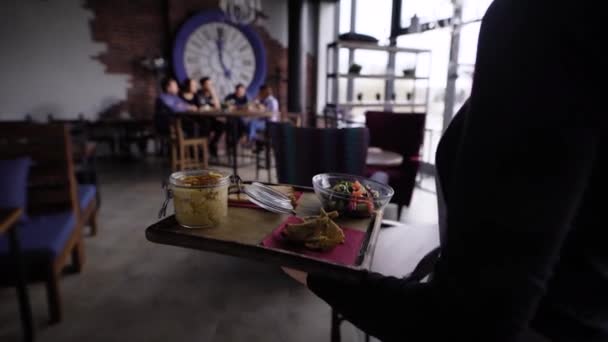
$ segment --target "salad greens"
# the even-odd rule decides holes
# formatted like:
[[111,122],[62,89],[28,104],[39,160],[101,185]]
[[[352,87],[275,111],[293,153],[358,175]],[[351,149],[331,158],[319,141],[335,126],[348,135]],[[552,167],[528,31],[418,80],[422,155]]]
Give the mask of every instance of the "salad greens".
[[340,181],[331,188],[331,190],[338,194],[330,196],[328,205],[331,210],[345,211],[352,214],[369,215],[373,213],[375,206],[374,198],[375,199],[379,197],[379,193],[368,186],[363,185],[358,181]]

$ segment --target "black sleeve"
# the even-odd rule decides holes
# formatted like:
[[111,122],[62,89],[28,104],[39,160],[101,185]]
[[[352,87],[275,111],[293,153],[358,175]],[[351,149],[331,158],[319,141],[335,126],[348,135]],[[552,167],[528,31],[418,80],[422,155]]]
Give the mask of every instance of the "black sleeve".
[[196,94],[195,94],[192,100],[192,104],[199,108],[204,104],[201,102],[201,98]]
[[568,234],[592,172],[600,139],[599,113],[595,112],[583,90],[586,86],[581,46],[576,45],[581,35],[572,33],[573,26],[562,23],[573,22],[563,3],[551,1],[495,0],[482,23],[474,82],[468,110],[462,120],[463,131],[456,149],[456,160],[448,185],[448,225],[447,242],[434,280],[427,284],[411,284],[403,280],[371,274],[358,283],[350,283],[317,275],[309,275],[309,288],[359,327],[385,341],[406,340],[503,341],[516,341],[532,319],[559,257],[560,250]]

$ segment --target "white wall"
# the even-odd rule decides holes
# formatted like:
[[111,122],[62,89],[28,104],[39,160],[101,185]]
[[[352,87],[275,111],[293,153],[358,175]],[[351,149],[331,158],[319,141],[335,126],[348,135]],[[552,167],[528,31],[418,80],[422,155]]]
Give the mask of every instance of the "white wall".
[[0,5],[0,81],[2,90],[0,92],[0,120],[9,120],[22,119],[26,113],[31,113],[35,120],[45,120],[48,112],[62,118],[76,118],[80,112],[86,117],[94,119],[99,112],[115,102],[126,99],[129,77],[125,75],[109,75],[104,72],[104,66],[92,57],[105,50],[105,44],[94,42],[91,37],[89,22],[93,14],[89,11],[82,8],[82,2],[78,0],[1,0]]
[[[270,0],[261,0],[262,11],[268,18],[265,20],[259,20],[259,24],[267,30],[270,36],[280,42],[283,47],[288,47],[288,1]],[[316,56],[316,28],[311,26],[315,23],[316,10],[317,5],[309,2],[305,2],[303,8],[303,19],[304,23],[303,27],[304,31],[303,35],[304,40],[305,52]]]
[[303,31],[304,49],[306,53],[316,57],[317,54],[317,41],[319,22],[318,18],[319,4],[311,2],[305,2],[303,8]]
[[282,46],[287,47],[288,41],[288,1],[266,0],[262,0],[261,3],[262,11],[269,19],[258,21],[267,31],[272,37],[280,42]]
[[334,18],[337,4],[330,3],[320,2],[318,9],[318,16],[317,47],[317,94],[316,113],[322,113],[326,102],[326,86],[327,80],[326,75],[327,71],[327,67],[326,63],[327,59],[327,44],[333,42],[336,38]]

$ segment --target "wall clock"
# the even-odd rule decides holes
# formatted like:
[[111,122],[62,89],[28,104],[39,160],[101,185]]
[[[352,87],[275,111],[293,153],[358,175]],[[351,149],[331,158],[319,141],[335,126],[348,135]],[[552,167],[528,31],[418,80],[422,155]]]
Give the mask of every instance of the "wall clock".
[[236,84],[241,83],[245,85],[250,98],[256,95],[259,87],[264,81],[266,77],[266,57],[263,43],[258,35],[250,26],[238,24],[231,22],[222,11],[205,11],[194,16],[187,20],[179,30],[175,40],[173,52],[173,65],[176,76],[180,82],[186,78],[199,79],[206,76],[211,78],[221,99],[233,91]]

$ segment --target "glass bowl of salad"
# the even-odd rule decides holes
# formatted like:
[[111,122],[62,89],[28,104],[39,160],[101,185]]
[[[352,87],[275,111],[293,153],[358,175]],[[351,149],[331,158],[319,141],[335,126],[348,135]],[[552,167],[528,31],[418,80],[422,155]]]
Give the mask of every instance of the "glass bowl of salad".
[[388,185],[363,177],[353,175],[332,173],[325,173],[313,176],[313,187],[324,208],[328,212],[333,211],[337,211],[342,215],[354,217],[368,217],[378,211],[383,209],[390,201],[395,191]]

